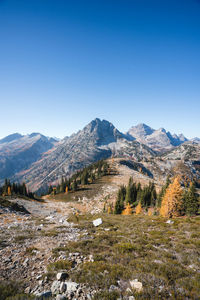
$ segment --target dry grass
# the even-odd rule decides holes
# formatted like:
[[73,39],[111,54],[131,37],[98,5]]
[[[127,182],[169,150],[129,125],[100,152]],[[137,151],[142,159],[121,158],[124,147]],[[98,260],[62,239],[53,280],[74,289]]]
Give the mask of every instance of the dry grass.
[[[82,264],[70,274],[72,280],[87,283],[95,288],[101,288],[107,296],[101,296],[101,299],[118,299],[116,298],[109,298],[108,293],[109,288],[112,284],[117,285],[117,280],[122,280],[127,283],[129,279],[137,279],[143,283],[144,288],[142,293],[134,296],[137,299],[187,299],[198,299],[200,295],[200,263],[199,259],[200,249],[199,230],[200,218],[179,218],[175,219],[173,224],[166,224],[164,219],[158,217],[138,216],[129,216],[103,215],[103,224],[97,228],[93,227],[92,222],[93,216],[88,215],[84,216],[80,216],[77,226],[81,229],[87,229],[88,235],[83,235],[81,240],[77,242],[71,242],[65,247],[61,249],[54,249],[54,253],[59,253],[59,251],[72,252],[79,252],[84,255],[94,254],[94,262],[86,263]],[[77,221],[73,216],[70,220]],[[126,294],[125,290],[121,293]]]

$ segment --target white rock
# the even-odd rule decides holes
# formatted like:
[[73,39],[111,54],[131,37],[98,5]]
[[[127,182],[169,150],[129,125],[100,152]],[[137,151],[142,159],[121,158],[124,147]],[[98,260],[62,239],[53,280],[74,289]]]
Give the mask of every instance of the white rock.
[[56,300],[67,300],[66,296],[65,295],[61,295],[59,293],[56,297]]
[[79,286],[76,282],[67,281],[66,283],[67,287],[67,291],[70,292],[75,292]]
[[60,286],[60,282],[58,281],[54,281],[51,287],[51,290],[52,294],[57,294],[59,291]]
[[60,286],[60,292],[63,293],[66,291],[67,287],[66,283],[64,282],[62,282]]
[[49,220],[54,218],[55,217],[51,215],[49,216],[48,216],[44,219]]
[[174,222],[175,221],[169,220],[165,222],[168,224],[173,224]]
[[40,300],[49,299],[52,295],[51,291],[46,291],[39,293],[35,294],[37,300]]
[[58,273],[57,273],[56,277],[58,281],[60,281],[65,280],[68,276],[69,275],[65,272],[60,272]]
[[134,288],[137,292],[141,292],[143,290],[143,286],[141,282],[137,281],[139,280],[137,279],[130,281],[130,285],[133,290]]
[[96,227],[102,224],[102,220],[103,219],[99,218],[95,220],[93,220],[93,225]]

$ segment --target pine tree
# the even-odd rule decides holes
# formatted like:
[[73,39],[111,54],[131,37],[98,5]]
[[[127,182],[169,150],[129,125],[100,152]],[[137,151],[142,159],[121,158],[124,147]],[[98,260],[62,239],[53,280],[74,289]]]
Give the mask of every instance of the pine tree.
[[165,185],[163,186],[157,198],[157,207],[161,207],[161,205],[162,199],[166,191],[166,190],[170,184],[171,183],[169,175],[168,174]]
[[199,202],[198,195],[197,195],[194,182],[191,182],[188,191],[187,189],[184,195],[184,210],[185,214],[190,216],[192,215],[196,215],[198,211],[199,206]]
[[122,185],[118,191],[117,198],[114,209],[114,213],[117,214],[121,214],[124,209],[124,203],[126,192],[126,188],[123,186]]
[[48,194],[51,194],[53,191],[53,189],[51,185],[50,185],[48,190]]
[[75,179],[72,184],[72,190],[75,191],[76,191],[78,187],[77,184],[76,179]]
[[126,194],[125,201],[127,205],[128,203],[132,202],[131,199],[132,201],[131,197],[132,199],[131,195],[132,197],[131,192],[131,185],[128,185],[126,189]]
[[181,215],[183,208],[183,191],[181,186],[180,183],[179,177],[176,177],[173,182],[168,187],[163,197],[160,211],[160,215],[164,217],[176,217]]
[[81,182],[82,185],[87,185],[88,183],[88,171],[86,170],[84,170],[82,175]]

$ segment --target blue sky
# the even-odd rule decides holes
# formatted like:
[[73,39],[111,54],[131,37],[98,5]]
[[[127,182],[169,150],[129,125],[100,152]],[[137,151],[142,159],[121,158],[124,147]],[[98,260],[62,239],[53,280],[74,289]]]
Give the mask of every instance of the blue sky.
[[188,137],[200,136],[200,123],[199,119],[200,101],[200,1],[196,0],[81,0],[0,0],[0,102],[1,106],[0,129],[0,138],[16,131],[22,133],[40,132],[50,136],[64,137],[80,129],[93,119],[97,117],[109,120],[121,131],[126,131],[133,125],[140,123],[145,123],[156,129],[162,127],[172,132],[183,133]]

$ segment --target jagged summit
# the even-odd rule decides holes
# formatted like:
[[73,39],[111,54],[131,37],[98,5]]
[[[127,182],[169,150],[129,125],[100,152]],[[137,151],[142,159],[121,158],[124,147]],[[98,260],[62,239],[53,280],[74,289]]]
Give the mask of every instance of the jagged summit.
[[[13,181],[26,182],[30,190],[35,191],[45,191],[49,184],[54,184],[58,182],[62,176],[66,177],[71,175],[78,170],[88,165],[101,159],[106,159],[113,155],[116,157],[129,157],[135,161],[139,162],[154,159],[156,155],[155,151],[161,153],[173,149],[187,141],[183,135],[172,134],[163,128],[156,130],[143,123],[134,126],[125,134],[121,132],[109,121],[96,118],[76,133],[59,141],[50,137],[46,137],[39,133],[34,133],[27,135],[21,135],[17,133],[0,140],[0,181],[8,177]],[[199,141],[195,139],[196,144]]]
[[44,155],[40,161],[37,161],[31,165],[31,167],[24,172],[20,172],[14,177],[18,180],[27,182],[32,190],[40,190],[47,188],[50,183],[56,183],[63,176],[69,176],[74,172],[96,161],[110,157],[112,154],[119,155],[129,155],[135,159],[141,159],[145,156],[148,157],[154,155],[153,151],[147,147],[137,142],[131,141],[122,133],[118,130],[117,130],[113,124],[107,121],[96,118],[88,124],[81,130],[67,138],[64,139],[56,145],[56,146],[48,155]]
[[137,138],[141,138],[141,139],[146,137],[147,136],[152,134],[155,130],[147,125],[143,123],[141,123],[135,126],[133,126],[129,129],[128,134],[137,139]]
[[105,145],[110,143],[115,142],[120,138],[125,138],[125,135],[117,130],[112,123],[106,120],[101,120],[98,118],[97,118],[92,121],[86,126],[85,126],[83,130],[84,134],[92,134],[97,140],[97,144],[101,145]]
[[150,127],[145,124],[138,124],[138,125],[131,127],[126,135],[131,136],[131,137],[139,142],[144,144],[150,147],[155,150],[159,151],[163,151],[168,150],[175,146],[177,146],[186,141],[187,141],[187,137],[186,139],[182,134],[178,136],[178,135],[174,134],[173,136],[170,132],[167,132],[164,128],[160,128],[156,130]]

